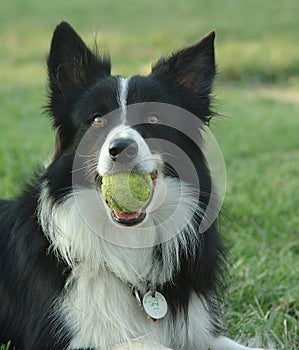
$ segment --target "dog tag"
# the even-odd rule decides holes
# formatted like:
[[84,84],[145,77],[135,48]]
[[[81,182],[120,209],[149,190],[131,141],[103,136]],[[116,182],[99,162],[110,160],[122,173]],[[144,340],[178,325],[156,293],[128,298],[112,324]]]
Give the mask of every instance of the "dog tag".
[[149,317],[155,320],[161,319],[166,315],[168,308],[167,302],[165,298],[161,293],[157,292],[154,293],[154,297],[152,291],[148,291],[144,296],[142,301],[144,310]]

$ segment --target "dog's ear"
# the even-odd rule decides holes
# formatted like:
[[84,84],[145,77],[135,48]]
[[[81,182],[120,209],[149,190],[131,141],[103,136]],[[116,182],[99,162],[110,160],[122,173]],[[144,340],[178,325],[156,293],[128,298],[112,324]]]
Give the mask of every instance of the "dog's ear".
[[153,66],[151,75],[160,80],[169,86],[180,86],[197,95],[198,96],[206,96],[210,94],[214,77],[216,72],[215,63],[214,46],[215,32],[213,31],[192,46],[186,47],[173,53],[170,57],[162,58]]
[[111,68],[109,58],[105,57],[101,58],[99,54],[92,53],[87,47],[83,41],[68,23],[62,22],[56,28],[53,35],[50,51],[47,63],[48,67],[49,84],[50,92],[50,111],[54,117],[63,117],[67,114],[65,108],[70,108],[78,93],[92,81],[95,77],[98,78],[110,74]]
[[101,57],[98,53],[92,53],[83,41],[68,23],[62,22],[56,28],[53,35],[50,51],[47,63],[48,67],[49,89],[49,104],[47,108],[53,120],[54,127],[57,128],[57,143],[55,155],[56,159],[68,145],[72,139],[73,135],[73,127],[70,115],[72,109],[82,91],[97,79],[110,75],[111,67],[109,57],[105,56]]

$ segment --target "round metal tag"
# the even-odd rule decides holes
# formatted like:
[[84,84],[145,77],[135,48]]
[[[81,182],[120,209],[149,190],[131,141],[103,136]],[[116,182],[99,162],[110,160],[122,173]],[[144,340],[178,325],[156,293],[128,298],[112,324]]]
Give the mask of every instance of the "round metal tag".
[[165,298],[161,293],[157,292],[155,292],[154,297],[152,292],[148,291],[144,296],[142,301],[144,310],[145,311],[147,315],[153,319],[162,319],[167,313],[168,307],[167,302]]

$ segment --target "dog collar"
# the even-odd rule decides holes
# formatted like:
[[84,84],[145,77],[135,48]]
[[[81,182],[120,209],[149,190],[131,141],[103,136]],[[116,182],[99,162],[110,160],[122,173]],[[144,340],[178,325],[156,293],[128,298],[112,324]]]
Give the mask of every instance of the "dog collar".
[[145,293],[143,293],[136,287],[130,283],[124,281],[118,276],[106,265],[106,268],[119,280],[130,288],[132,294],[136,299],[137,303],[139,306],[153,322],[157,322],[158,320],[163,319],[166,315],[168,311],[168,306],[167,301],[163,294],[155,289],[157,288],[152,288],[150,283],[147,281],[147,288]]

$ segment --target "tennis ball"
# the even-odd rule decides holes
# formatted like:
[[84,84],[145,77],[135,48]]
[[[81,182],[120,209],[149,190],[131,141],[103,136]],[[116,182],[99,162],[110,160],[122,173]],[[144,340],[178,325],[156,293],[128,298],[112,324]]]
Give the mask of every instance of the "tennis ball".
[[112,210],[123,213],[132,213],[138,211],[143,208],[151,196],[153,184],[152,179],[150,174],[144,174],[132,172],[123,172],[121,173],[116,173],[108,175],[102,177],[102,181],[101,190],[103,197],[107,204]]

